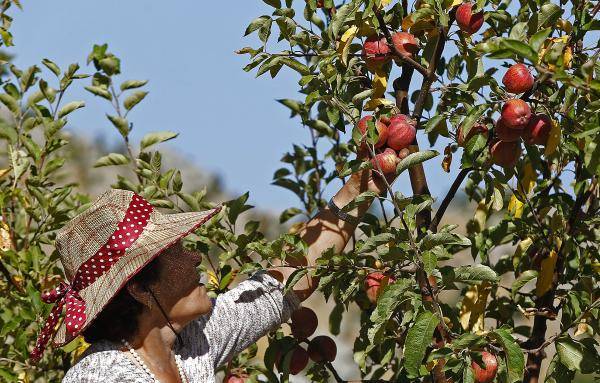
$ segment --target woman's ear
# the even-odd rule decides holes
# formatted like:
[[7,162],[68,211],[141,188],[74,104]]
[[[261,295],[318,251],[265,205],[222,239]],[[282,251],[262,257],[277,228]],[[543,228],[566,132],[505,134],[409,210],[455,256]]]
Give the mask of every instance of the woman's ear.
[[136,281],[129,281],[126,285],[127,290],[132,297],[140,303],[146,306],[151,311],[153,307],[153,298],[150,292],[146,286]]

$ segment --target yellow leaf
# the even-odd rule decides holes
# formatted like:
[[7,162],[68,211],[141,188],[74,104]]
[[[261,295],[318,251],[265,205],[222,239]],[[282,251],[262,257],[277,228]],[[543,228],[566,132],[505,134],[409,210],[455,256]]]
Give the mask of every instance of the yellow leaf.
[[381,9],[387,6],[391,3],[391,0],[380,0],[380,9]]
[[9,174],[11,169],[10,168],[6,168],[4,169],[0,169],[0,179],[1,179],[8,174]]
[[458,6],[462,4],[463,2],[463,0],[453,0],[450,6],[448,7],[451,8],[455,8],[453,7]]
[[474,224],[473,228],[476,233],[482,232],[485,228],[489,212],[489,207],[483,198],[478,204],[477,208],[474,214],[473,220]]
[[385,106],[389,105],[389,106],[393,105],[393,102],[384,98],[379,98],[375,99],[372,99],[365,103],[363,110],[368,111],[372,111],[381,106]]
[[548,157],[554,154],[561,140],[561,128],[556,120],[552,120],[552,128],[549,135],[548,140],[545,147],[544,156]]
[[540,297],[544,295],[550,289],[552,285],[554,272],[557,260],[557,254],[555,250],[552,250],[547,258],[543,259],[541,262],[541,269],[538,275],[536,287],[536,296]]
[[211,285],[212,284],[213,286],[217,286],[219,285],[219,281],[217,277],[214,272],[210,271],[207,271],[208,278]]
[[356,26],[351,26],[342,36],[338,45],[337,53],[340,57],[340,61],[345,65],[347,65],[349,48],[351,44],[357,33],[358,29]]
[[521,218],[523,212],[524,204],[519,200],[517,198],[514,194],[509,201],[508,210],[515,218]]
[[408,32],[414,23],[413,19],[412,19],[411,15],[407,15],[409,16],[404,17],[402,21],[402,25],[401,27],[403,31]]
[[75,360],[78,360],[90,345],[89,343],[85,342],[84,338],[82,336],[78,336],[78,342],[80,343],[78,347],[73,351],[73,353]]
[[587,323],[582,322],[580,323],[579,323],[575,332],[574,331],[574,336],[576,336],[584,334],[588,332],[589,325],[588,327]]
[[532,238],[528,237],[520,241],[516,248],[515,252],[513,256],[513,264],[515,267],[517,266],[519,261],[526,253],[528,249],[531,245],[533,242]]
[[387,73],[381,66],[375,71],[375,75],[372,82],[372,86],[373,92],[372,97],[373,99],[384,98],[387,87]]
[[[0,220],[0,250],[3,251],[7,251],[11,249],[11,242],[10,233],[8,225],[4,222]],[[0,252],[0,260],[2,254]]]
[[491,289],[491,284],[488,282],[484,282],[479,285],[474,285],[468,288],[462,302],[460,316],[459,320],[462,326],[465,331],[472,331],[478,334],[484,333],[484,314],[489,293]]
[[564,49],[563,56],[563,66],[566,68],[570,68],[573,56],[571,47],[569,46],[568,46]]

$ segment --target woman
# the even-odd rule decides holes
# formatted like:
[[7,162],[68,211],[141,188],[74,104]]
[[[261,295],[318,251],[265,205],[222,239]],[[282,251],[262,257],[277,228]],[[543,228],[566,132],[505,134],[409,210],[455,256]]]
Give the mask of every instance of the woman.
[[[56,243],[69,284],[64,282],[52,291],[42,294],[43,301],[55,304],[32,354],[32,360],[39,360],[48,341],[53,337],[55,346],[64,345],[81,334],[91,344],[79,360],[67,373],[63,382],[134,382],[138,383],[213,382],[215,369],[288,319],[292,313],[316,289],[317,281],[307,277],[297,283],[288,294],[282,294],[285,281],[295,269],[282,266],[259,272],[211,302],[195,268],[201,263],[202,255],[183,248],[181,239],[219,212],[220,207],[208,211],[164,215],[154,210],[148,202],[133,192],[115,189],[107,191],[93,202],[90,208],[74,218],[57,234]],[[331,200],[327,207],[306,224],[300,235],[309,246],[304,264],[313,265],[322,252],[332,247],[337,251],[342,251],[355,229],[360,217],[367,211],[369,205],[365,202],[345,214],[340,209],[365,191],[383,192],[382,182],[368,170],[353,175]],[[67,307],[64,318],[54,335],[63,307]]]

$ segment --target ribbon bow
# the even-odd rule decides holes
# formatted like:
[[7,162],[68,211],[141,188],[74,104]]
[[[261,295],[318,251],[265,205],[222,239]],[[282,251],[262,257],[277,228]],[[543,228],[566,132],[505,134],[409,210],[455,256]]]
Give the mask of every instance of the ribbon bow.
[[63,306],[67,307],[65,318],[67,332],[73,335],[78,332],[86,321],[85,308],[85,302],[80,295],[78,291],[72,287],[74,286],[61,281],[58,286],[51,290],[42,294],[41,299],[46,303],[55,303],[53,308],[45,323],[37,340],[36,345],[31,354],[31,358],[35,362],[40,359],[44,349],[55,329],[62,312]]

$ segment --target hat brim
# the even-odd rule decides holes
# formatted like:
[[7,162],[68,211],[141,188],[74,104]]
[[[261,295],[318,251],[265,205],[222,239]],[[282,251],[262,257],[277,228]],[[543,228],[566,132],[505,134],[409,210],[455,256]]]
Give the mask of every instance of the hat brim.
[[65,322],[61,321],[53,339],[53,346],[59,347],[69,343],[88,327],[93,320],[112,299],[125,284],[146,265],[172,245],[195,230],[219,212],[222,207],[218,207],[202,212],[191,212],[172,214],[163,214],[155,210],[151,214],[147,225],[138,239],[128,248],[123,256],[103,275],[92,284],[79,292],[86,304],[86,321],[77,334],[72,335],[67,332]]

